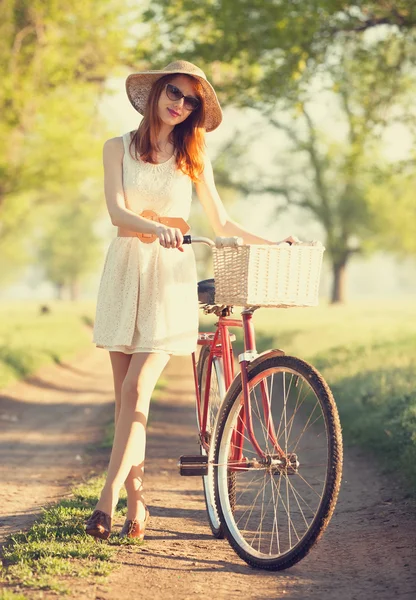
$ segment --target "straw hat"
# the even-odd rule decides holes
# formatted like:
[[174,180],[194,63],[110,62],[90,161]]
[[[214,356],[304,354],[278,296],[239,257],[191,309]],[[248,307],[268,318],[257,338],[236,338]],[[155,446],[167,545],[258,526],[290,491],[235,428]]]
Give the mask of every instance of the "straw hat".
[[211,131],[217,128],[222,120],[222,111],[214,89],[208,81],[204,72],[195,65],[187,61],[179,60],[170,63],[161,70],[147,71],[129,75],[126,81],[126,89],[128,97],[132,105],[140,114],[144,114],[145,109],[151,88],[154,82],[163,76],[169,74],[183,74],[190,75],[199,80],[203,87],[204,91],[205,110],[206,116],[204,125],[207,132]]

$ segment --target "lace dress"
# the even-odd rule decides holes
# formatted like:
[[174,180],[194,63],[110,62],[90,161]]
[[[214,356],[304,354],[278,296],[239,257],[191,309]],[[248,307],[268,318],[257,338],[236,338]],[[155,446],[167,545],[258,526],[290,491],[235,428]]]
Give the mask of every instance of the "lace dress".
[[[143,243],[138,237],[115,237],[109,245],[99,286],[93,335],[93,341],[98,347],[130,354],[137,352],[165,352],[176,355],[186,355],[196,350],[198,322],[197,278],[195,256],[191,245],[185,245],[183,253],[176,249],[165,249],[157,240],[152,243]],[[130,210],[140,213],[147,208],[162,216],[189,218],[192,195],[192,180],[176,167],[175,155],[165,162],[156,165],[134,160],[129,154],[130,132],[122,136],[124,146],[123,169],[123,186],[126,204]]]

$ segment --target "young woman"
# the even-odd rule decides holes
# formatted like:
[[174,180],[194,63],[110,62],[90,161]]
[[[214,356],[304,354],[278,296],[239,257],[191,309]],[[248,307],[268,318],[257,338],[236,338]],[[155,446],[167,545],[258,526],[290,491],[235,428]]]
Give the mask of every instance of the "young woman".
[[97,346],[109,350],[113,374],[115,393],[115,435],[106,481],[95,509],[86,526],[86,533],[105,540],[110,535],[112,518],[123,483],[127,492],[127,518],[122,530],[122,536],[143,538],[149,513],[144,500],[143,487],[146,429],[150,398],[159,377],[171,355],[188,355],[196,350],[198,322],[197,278],[194,252],[191,246],[182,246],[192,199],[192,181],[214,231],[219,236],[241,236],[246,244],[266,244],[277,243],[254,235],[229,218],[215,187],[211,163],[205,152],[205,133],[214,130],[222,121],[222,112],[215,92],[201,69],[189,62],[177,60],[161,70],[131,74],[126,81],[127,95],[133,106],[143,117],[138,130],[106,141],[103,152],[106,203],[112,223],[118,228],[118,233],[109,246],[99,288],[93,339]]

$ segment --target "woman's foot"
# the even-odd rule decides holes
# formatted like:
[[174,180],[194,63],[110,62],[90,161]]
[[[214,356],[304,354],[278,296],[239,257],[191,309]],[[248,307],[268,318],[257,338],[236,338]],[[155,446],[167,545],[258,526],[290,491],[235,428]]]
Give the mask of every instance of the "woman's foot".
[[147,506],[145,506],[145,518],[141,521],[137,519],[126,519],[126,520],[120,533],[120,539],[125,537],[130,538],[135,538],[140,540],[144,539],[147,523],[150,516]]
[[88,520],[86,524],[85,530],[87,534],[97,538],[107,540],[111,532],[112,519],[111,516],[104,512],[96,509],[92,514]]

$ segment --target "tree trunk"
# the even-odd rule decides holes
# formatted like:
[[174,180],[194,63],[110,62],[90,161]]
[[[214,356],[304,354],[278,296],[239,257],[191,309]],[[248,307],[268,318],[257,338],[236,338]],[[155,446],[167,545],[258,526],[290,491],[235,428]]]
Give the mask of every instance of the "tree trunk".
[[347,262],[345,258],[344,260],[333,262],[333,278],[332,291],[331,302],[332,304],[345,302],[346,276],[346,266]]
[[63,291],[64,287],[63,283],[56,283],[55,285],[56,295],[56,299],[61,301],[63,298]]
[[70,300],[73,301],[77,301],[79,297],[79,282],[76,280],[74,280],[70,282],[69,286],[70,296]]

